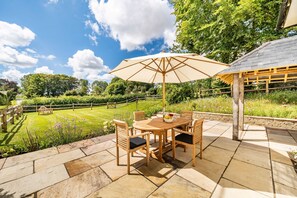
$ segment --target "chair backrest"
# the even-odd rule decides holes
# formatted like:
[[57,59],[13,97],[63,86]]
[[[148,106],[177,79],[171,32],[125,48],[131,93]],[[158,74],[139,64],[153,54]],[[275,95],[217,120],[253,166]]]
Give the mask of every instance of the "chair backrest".
[[202,141],[203,124],[204,119],[198,119],[200,120],[195,120],[193,127],[194,139],[194,143],[197,143]]
[[126,150],[129,149],[130,145],[129,146],[130,142],[128,141],[129,139],[129,130],[128,125],[127,123],[123,121],[117,120],[114,119],[113,121],[115,125],[116,139],[117,144],[122,148]]
[[181,117],[189,119],[189,120],[193,120],[193,111],[181,111],[181,115],[180,113]]
[[135,111],[137,112],[133,112],[134,116],[134,121],[138,121],[145,120],[145,112],[143,111]]

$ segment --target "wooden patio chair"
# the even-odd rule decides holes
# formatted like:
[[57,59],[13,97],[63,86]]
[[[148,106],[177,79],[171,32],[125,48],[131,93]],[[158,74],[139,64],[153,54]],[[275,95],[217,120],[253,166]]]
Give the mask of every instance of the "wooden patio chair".
[[[192,165],[195,166],[196,148],[196,144],[199,143],[200,145],[200,157],[202,160],[202,141],[203,121],[205,120],[201,119],[195,121],[192,130],[191,128],[191,132],[182,130],[175,128],[172,131],[172,139],[173,155],[173,159],[175,159],[175,154],[176,154],[175,150],[176,144],[180,144],[186,146],[191,146],[193,151],[192,158]],[[181,133],[176,136],[175,137],[175,132]]]
[[[134,121],[137,121],[146,120],[145,113],[144,111],[137,111],[133,112],[134,117]],[[154,142],[156,142],[156,136],[154,133]]]
[[[150,133],[146,132],[147,133],[141,133],[137,135],[132,135],[132,130],[134,129],[129,128],[127,123],[123,121],[113,119],[114,124],[115,122],[116,140],[116,149],[117,165],[119,165],[119,148],[121,148],[127,152],[127,171],[129,175],[130,173],[130,153],[133,157],[133,152],[134,152],[145,147],[146,147],[146,162],[148,167],[149,161],[149,137]],[[140,136],[146,136],[146,139],[139,137]]]
[[186,125],[178,127],[177,128],[182,130],[189,131],[189,130],[192,126],[193,116],[193,111],[189,111],[183,110],[185,111],[181,111],[180,116],[180,117],[185,118],[192,121],[191,122],[189,125]]

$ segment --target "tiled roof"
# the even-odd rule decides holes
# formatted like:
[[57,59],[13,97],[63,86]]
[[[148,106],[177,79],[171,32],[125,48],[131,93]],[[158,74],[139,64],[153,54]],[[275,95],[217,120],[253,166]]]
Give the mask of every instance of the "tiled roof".
[[291,37],[285,38],[265,43],[261,46],[247,54],[238,59],[232,63],[230,68],[226,69],[218,74],[224,74],[237,73],[241,72],[258,70],[279,67],[297,65],[297,36],[293,36]]

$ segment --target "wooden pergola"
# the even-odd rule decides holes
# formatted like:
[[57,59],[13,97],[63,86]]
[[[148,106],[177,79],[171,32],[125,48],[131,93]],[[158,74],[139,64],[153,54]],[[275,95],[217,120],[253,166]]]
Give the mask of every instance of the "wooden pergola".
[[294,36],[265,43],[263,45],[238,59],[231,64],[231,67],[221,72],[216,76],[227,83],[232,85],[233,101],[233,139],[238,141],[239,131],[244,130],[244,83],[258,83],[262,81],[266,82],[266,90],[268,90],[269,83],[274,81],[285,82],[297,81],[297,36]]

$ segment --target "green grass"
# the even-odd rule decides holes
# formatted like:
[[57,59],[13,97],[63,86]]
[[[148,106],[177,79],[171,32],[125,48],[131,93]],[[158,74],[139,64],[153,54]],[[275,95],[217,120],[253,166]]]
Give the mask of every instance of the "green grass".
[[[23,118],[14,125],[9,125],[7,133],[0,132],[0,146],[18,143],[22,144],[22,138],[27,136],[27,130],[40,136],[44,135],[45,131],[54,126],[55,123],[62,122],[66,119],[72,120],[73,119],[77,121],[77,125],[83,129],[83,133],[87,134],[93,131],[99,130],[103,122],[112,120],[114,118],[122,118],[128,120],[130,125],[133,117],[132,113],[136,110],[136,104],[134,103],[118,105],[116,109],[106,109],[106,106],[98,107],[94,107],[92,111],[90,108],[80,109],[54,111],[54,114],[50,115],[38,115],[36,112],[32,113],[26,113]],[[293,104],[289,105],[282,105],[271,102],[266,99],[256,99],[245,99],[245,115],[262,116],[285,118],[297,118],[297,105]],[[203,112],[232,113],[232,98],[222,96],[222,97],[199,99],[168,106],[166,111],[175,112],[179,112],[182,110],[194,110]],[[139,101],[138,108],[140,110],[144,110],[148,116],[162,110],[162,104],[161,100],[149,100],[147,101]]]
[[[22,119],[18,120],[15,125],[8,125],[8,133],[0,132],[0,146],[11,144],[18,143],[22,144],[22,137],[27,137],[27,130],[32,133],[42,136],[46,130],[53,127],[55,123],[62,122],[66,119],[71,120],[75,120],[77,125],[83,129],[83,133],[86,134],[90,133],[92,131],[99,130],[103,122],[112,120],[114,118],[122,118],[129,119],[130,124],[132,119],[132,114],[136,109],[136,102],[127,105],[125,104],[117,105],[117,109],[106,109],[107,106],[95,107],[91,110],[90,108],[70,110],[64,110],[54,111],[54,114],[44,115],[39,115],[35,112],[31,113],[25,113]],[[158,106],[160,110],[162,104],[160,100],[149,100],[147,101],[139,101],[138,108],[139,110],[143,110],[145,111],[151,107],[155,107]]]

